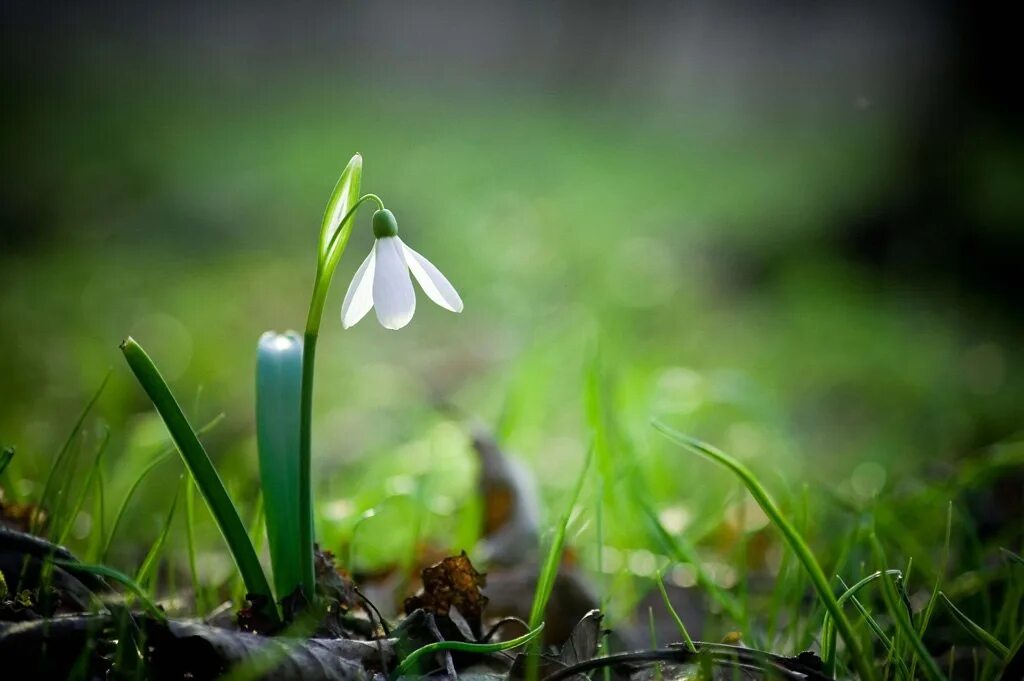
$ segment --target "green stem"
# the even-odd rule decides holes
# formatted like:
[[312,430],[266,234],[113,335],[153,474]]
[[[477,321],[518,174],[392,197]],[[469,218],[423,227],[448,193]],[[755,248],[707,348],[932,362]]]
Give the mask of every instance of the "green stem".
[[[315,577],[313,547],[314,539],[311,469],[311,431],[314,371],[316,347],[325,304],[333,271],[324,271],[324,261],[322,257],[318,264],[303,340],[302,361],[299,465],[299,542],[302,591],[311,603],[315,597]],[[331,253],[337,243],[340,251],[334,258],[335,263],[345,249],[350,231],[344,228],[364,202],[373,201],[383,210],[384,205],[381,199],[373,194],[365,194],[356,201],[343,217],[323,253]]]

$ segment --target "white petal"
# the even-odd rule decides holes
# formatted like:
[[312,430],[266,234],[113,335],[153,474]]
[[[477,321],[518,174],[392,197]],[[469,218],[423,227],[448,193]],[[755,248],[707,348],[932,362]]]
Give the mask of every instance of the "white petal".
[[463,303],[459,295],[451,284],[438,269],[423,256],[403,243],[401,244],[408,267],[428,297],[439,306],[457,313],[463,311]]
[[341,312],[341,317],[343,328],[347,329],[353,326],[364,317],[373,305],[372,289],[375,267],[375,249],[371,249],[370,253],[360,266],[356,272],[346,294]]
[[401,251],[401,243],[397,237],[386,237],[375,240],[375,271],[373,279],[373,303],[379,321],[385,328],[396,330],[405,326],[412,319],[415,309],[415,295],[407,265]]

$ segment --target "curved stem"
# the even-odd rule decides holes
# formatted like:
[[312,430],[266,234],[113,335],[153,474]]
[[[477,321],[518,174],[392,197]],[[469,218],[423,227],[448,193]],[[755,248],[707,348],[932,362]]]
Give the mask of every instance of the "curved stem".
[[[339,224],[338,229],[333,233],[325,251],[328,253],[333,249],[340,236],[343,227],[355,214],[362,204],[368,201],[374,201],[380,210],[384,209],[383,201],[376,194],[368,193],[358,199],[343,217]],[[317,320],[317,326],[319,326],[319,317]],[[307,321],[307,331],[308,329],[308,320]]]
[[[324,270],[322,259],[318,263],[303,340],[300,414],[299,481],[299,500],[300,515],[299,522],[300,562],[303,592],[309,602],[315,599],[314,541],[313,512],[311,483],[311,429],[314,369],[316,348],[323,311],[333,272]],[[348,232],[344,228],[364,203],[372,200],[383,210],[384,203],[376,194],[365,194],[358,199],[342,218],[324,253],[331,253],[340,239],[342,252],[346,245]]]

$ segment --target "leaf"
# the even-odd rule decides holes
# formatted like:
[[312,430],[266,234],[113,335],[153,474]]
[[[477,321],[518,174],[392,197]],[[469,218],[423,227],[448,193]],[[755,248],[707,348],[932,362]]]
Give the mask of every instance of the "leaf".
[[452,605],[447,614],[449,619],[467,642],[475,642],[477,638],[466,619],[461,613],[456,606]]
[[252,541],[209,456],[157,368],[139,344],[129,337],[121,345],[121,349],[131,369],[163,420],[225,539],[249,593],[267,597],[267,616],[279,620],[270,587],[256,553]]
[[404,605],[406,614],[410,614],[418,608],[439,615],[447,616],[451,608],[455,607],[479,637],[482,612],[488,601],[487,597],[481,593],[480,588],[486,584],[486,576],[476,570],[464,550],[457,556],[448,557],[437,563],[422,570],[423,589],[420,593],[407,599]]
[[[362,168],[362,156],[357,153],[351,159],[339,178],[327,203],[322,221],[320,239],[320,258],[321,270],[326,273],[332,273],[344,248],[351,230],[351,220],[344,226],[341,222],[355,204],[359,197]],[[343,230],[339,235],[339,230]]]
[[256,421],[260,479],[265,501],[265,511],[275,591],[279,600],[294,592],[302,580],[301,547],[298,542],[300,526],[299,484],[302,359],[302,338],[292,331],[282,334],[267,332],[260,338],[257,351],[256,392]]
[[1009,658],[1009,649],[994,636],[968,617],[965,613],[952,603],[945,593],[940,591],[938,596],[956,621],[974,638],[1002,661]]
[[595,609],[587,613],[575,626],[568,640],[563,644],[559,654],[559,661],[565,665],[573,665],[593,658],[597,655],[601,637],[601,626],[603,615],[599,610]]

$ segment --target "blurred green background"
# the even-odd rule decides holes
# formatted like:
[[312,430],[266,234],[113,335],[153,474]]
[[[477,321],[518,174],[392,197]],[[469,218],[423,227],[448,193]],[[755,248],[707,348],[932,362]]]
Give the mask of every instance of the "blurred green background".
[[[328,547],[343,547],[359,514],[427,477],[425,534],[439,547],[459,549],[475,541],[474,470],[464,423],[484,423],[537,474],[554,520],[592,437],[584,403],[588,376],[601,376],[630,449],[628,465],[645,474],[654,503],[680,529],[741,499],[728,476],[665,445],[647,426],[653,414],[746,460],[776,489],[828,486],[856,499],[893,492],[905,481],[947,480],[960,464],[1019,431],[1024,393],[1020,300],[1021,136],[1003,104],[972,69],[985,34],[949,42],[957,10],[877,4],[859,10],[744,9],[707,3],[622,7],[568,3],[548,8],[488,2],[412,8],[398,4],[207,7],[192,2],[175,9],[111,4],[91,8],[12,6],[6,16],[0,244],[0,441],[19,450],[5,483],[11,497],[32,500],[81,408],[112,366],[112,378],[79,444],[87,462],[105,423],[113,435],[104,470],[109,498],[117,501],[167,438],[116,348],[129,333],[150,352],[197,423],[227,414],[207,440],[219,467],[251,515],[258,488],[252,414],[256,339],[267,329],[302,328],[312,282],[321,211],[338,174],[355,151],[364,155],[363,190],[380,194],[399,219],[404,238],[448,275],[466,302],[458,317],[420,300],[415,321],[399,334],[382,330],[371,317],[345,332],[337,319],[344,290],[371,243],[369,211],[361,215],[333,286],[318,358],[313,441],[321,535]],[[181,465],[174,459],[155,471],[113,543],[112,564],[135,567],[159,531]],[[387,527],[357,549],[362,568],[385,564],[406,551],[408,528],[380,514]],[[229,573],[228,556],[207,522],[204,557],[213,581]],[[627,524],[610,520],[608,542],[628,551],[644,545]],[[80,516],[73,540],[83,546],[95,518]],[[928,542],[941,541],[943,511],[927,522]]]

